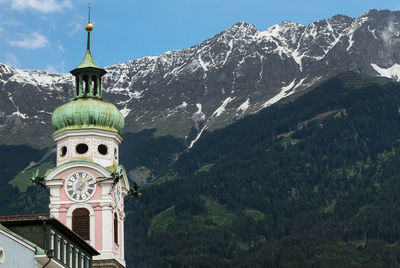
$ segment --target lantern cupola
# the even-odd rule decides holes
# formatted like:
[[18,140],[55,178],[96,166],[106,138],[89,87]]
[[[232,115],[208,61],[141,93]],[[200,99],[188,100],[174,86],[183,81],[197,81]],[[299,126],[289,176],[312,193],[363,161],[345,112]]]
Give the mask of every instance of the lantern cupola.
[[87,49],[83,59],[79,66],[70,72],[75,78],[75,99],[80,98],[86,98],[90,97],[97,98],[101,99],[101,77],[107,72],[102,68],[101,68],[95,63],[91,54],[90,47],[90,34],[93,29],[93,26],[90,21],[90,8],[89,11],[89,20],[84,29],[87,31]]

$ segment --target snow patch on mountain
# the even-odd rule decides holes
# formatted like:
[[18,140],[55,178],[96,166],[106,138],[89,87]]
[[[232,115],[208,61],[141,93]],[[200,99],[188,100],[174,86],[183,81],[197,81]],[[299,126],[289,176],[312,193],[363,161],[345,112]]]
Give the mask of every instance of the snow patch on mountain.
[[[354,43],[354,35],[357,30],[366,22],[368,21],[368,17],[359,17],[361,18],[356,19],[347,30],[345,33],[347,35],[349,39],[349,43],[346,49],[346,51],[349,51],[352,47]],[[368,30],[373,33],[373,35],[377,40],[375,33],[375,28],[374,31],[371,31],[370,26],[369,24],[368,26]]]
[[227,97],[223,102],[220,107],[217,108],[212,115],[213,116],[217,117],[221,115],[225,110],[225,108],[229,103],[230,102],[235,98]]
[[180,105],[175,108],[177,109],[182,109],[187,107],[188,106],[187,102],[183,101],[184,102]]
[[128,97],[128,99],[119,101],[117,104],[121,105],[125,105],[129,103],[134,99],[139,99],[143,97],[143,91],[145,90],[137,91],[129,91],[129,88],[116,88],[107,91],[110,92],[118,92],[122,95],[124,95]]
[[232,52],[233,46],[233,44],[234,40],[232,40],[234,39],[230,40],[228,44],[229,46],[229,51],[226,53],[225,58],[222,64],[223,65],[225,65],[228,59]]
[[201,55],[199,55],[198,58],[199,63],[201,67],[202,67],[205,72],[209,71],[208,70],[208,64],[203,61],[201,57]]
[[26,119],[30,117],[26,114],[24,114],[20,112],[17,110],[16,112],[12,113],[12,116],[14,116],[14,115],[19,117],[23,119]]
[[[202,111],[202,104],[198,103],[196,103],[196,106],[198,110],[191,116],[193,117],[191,117],[195,124],[196,129],[199,130],[199,123],[205,120],[205,115]],[[207,123],[205,123],[203,127],[200,130],[195,138],[193,139],[188,147],[190,150],[193,146],[201,136],[202,134],[208,127]]]
[[303,83],[308,77],[308,76],[304,78],[303,78],[294,86],[292,90],[294,91],[296,89],[303,85]]
[[268,28],[264,32],[259,32],[254,36],[258,41],[256,42],[266,42],[266,44],[274,43],[275,44],[274,48],[269,47],[265,47],[266,52],[272,53],[278,53],[281,59],[284,60],[283,54],[293,59],[299,66],[300,71],[302,71],[302,59],[305,55],[299,51],[300,43],[301,36],[298,34],[304,32],[305,27],[303,25],[291,22],[283,22]]
[[205,120],[205,115],[202,111],[202,104],[198,103],[197,102],[196,106],[198,110],[192,115],[191,119],[194,121],[196,129],[199,129],[199,124],[200,122]]
[[8,65],[0,63],[0,73],[7,74],[11,74],[15,72],[16,70],[12,67]]
[[131,109],[130,109],[125,106],[124,108],[120,110],[120,111],[124,118],[127,116],[128,116],[128,115],[131,111]]
[[[204,131],[208,128],[208,123],[211,119],[219,117],[225,110],[225,108],[228,104],[230,102],[235,98],[227,97],[223,102],[213,113],[211,116],[200,130],[197,135],[191,142],[188,147],[190,150],[193,146],[201,136]],[[194,120],[196,124],[196,128],[198,129],[198,123],[201,121],[205,120],[205,116],[203,112],[202,111],[202,105],[199,103],[196,104],[198,110],[196,113],[192,115],[192,119]],[[201,119],[196,121],[195,120],[195,119]]]
[[375,64],[371,63],[371,66],[378,72],[380,76],[385,77],[398,81],[400,81],[400,65],[398,64],[397,63],[392,66],[388,68],[382,68]]
[[58,91],[62,90],[58,87],[54,85],[62,81],[68,81],[72,82],[72,75],[62,74],[50,74],[44,71],[30,70],[21,70],[15,69],[13,76],[8,79],[11,81],[23,84],[30,84],[36,86],[44,87]]
[[284,87],[282,87],[281,91],[273,97],[268,100],[268,101],[264,103],[262,107],[265,108],[272,105],[273,104],[277,102],[283,98],[288,96],[294,92],[288,92],[294,87],[296,79],[294,79],[290,84]]
[[376,29],[371,30],[370,27],[370,25],[368,25],[368,31],[372,33],[373,37],[373,38],[378,40],[379,39],[376,35]]
[[188,149],[191,149],[193,146],[198,140],[201,136],[205,129],[207,129],[208,126],[206,124],[199,132],[195,139],[192,141],[188,147]]
[[238,113],[240,111],[242,111],[242,113],[248,109],[250,105],[249,97],[247,100],[240,105],[237,109]]
[[202,111],[202,104],[200,103],[196,103],[196,106],[198,110],[194,113],[192,117],[195,116],[201,120],[204,120],[205,118],[205,116],[203,112]]

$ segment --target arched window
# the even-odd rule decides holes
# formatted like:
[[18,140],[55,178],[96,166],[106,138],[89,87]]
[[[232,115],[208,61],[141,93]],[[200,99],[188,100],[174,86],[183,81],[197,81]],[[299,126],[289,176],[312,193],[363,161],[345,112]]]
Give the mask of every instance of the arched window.
[[114,241],[117,245],[118,243],[118,218],[117,213],[114,213]]
[[84,86],[84,93],[85,95],[89,93],[89,86],[88,77],[86,74],[83,78]]
[[78,208],[73,211],[72,216],[72,230],[82,238],[85,240],[90,240],[90,229],[89,212],[87,209],[83,208]]
[[79,88],[80,84],[79,86],[80,81],[79,83],[79,77],[76,77],[75,81],[76,89],[76,96],[79,96]]
[[96,96],[98,92],[97,91],[97,86],[98,88],[97,83],[97,78],[96,76],[92,76],[92,81],[93,85],[92,89],[93,87],[93,95],[94,95]]

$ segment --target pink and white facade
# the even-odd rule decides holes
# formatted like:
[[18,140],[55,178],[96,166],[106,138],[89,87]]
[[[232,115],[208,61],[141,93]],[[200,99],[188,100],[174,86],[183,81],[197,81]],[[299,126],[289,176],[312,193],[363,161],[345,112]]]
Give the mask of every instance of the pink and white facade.
[[[118,165],[119,146],[123,137],[117,132],[109,131],[98,128],[90,128],[86,129],[72,129],[54,133],[53,137],[57,145],[57,166],[46,177],[46,184],[50,190],[50,211],[51,215],[73,230],[73,218],[75,209],[86,209],[89,213],[89,234],[87,242],[101,254],[92,258],[96,260],[115,260],[125,268],[124,251],[124,204],[123,200],[129,190],[129,182],[126,174],[123,169],[123,178],[115,184],[111,177],[112,173]],[[70,196],[67,190],[67,180],[74,175],[82,172],[95,180],[93,192],[86,200],[77,200]],[[82,144],[87,146],[87,151],[83,153],[76,149]],[[103,147],[100,153],[100,146]]]

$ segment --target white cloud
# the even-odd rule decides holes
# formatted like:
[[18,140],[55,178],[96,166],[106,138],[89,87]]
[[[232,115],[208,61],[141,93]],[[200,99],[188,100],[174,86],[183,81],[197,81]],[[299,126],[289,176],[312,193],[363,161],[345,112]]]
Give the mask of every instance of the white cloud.
[[15,67],[17,67],[18,63],[18,58],[14,54],[8,53],[10,54],[6,54],[5,59],[5,64]]
[[46,37],[37,32],[33,32],[28,36],[23,36],[22,40],[17,41],[17,40],[10,41],[9,43],[11,46],[20,47],[25,49],[29,49],[29,50],[41,48],[49,46],[50,44]]
[[390,17],[388,22],[388,26],[386,28],[385,27],[381,33],[381,37],[384,42],[385,45],[389,47],[398,46],[400,43],[399,27],[394,21],[392,17]]
[[7,40],[6,35],[7,37],[7,33],[4,27],[0,26],[0,40],[4,41]]
[[388,27],[383,30],[381,36],[383,40],[386,45],[390,45],[392,41],[392,38],[395,32],[395,29],[394,24],[392,19],[390,19],[388,23]]
[[3,26],[19,26],[24,24],[20,21],[14,20],[16,19],[10,19],[0,18],[0,24]]
[[57,70],[55,66],[51,65],[47,65],[46,70],[46,72],[51,73],[57,73]]
[[67,25],[72,27],[71,28],[71,29],[68,35],[71,36],[80,31],[84,28],[82,25],[83,24],[77,23],[73,22],[75,23],[71,23]]
[[64,50],[64,48],[62,44],[60,42],[59,44],[58,42],[57,47],[59,50],[59,51],[63,52]]
[[[41,12],[46,13],[58,11],[61,11],[66,8],[71,8],[72,4],[71,0],[65,0],[61,1],[57,0],[11,0],[11,8],[18,10],[32,9]],[[0,0],[0,4],[1,3],[7,2],[7,0]]]
[[50,64],[46,66],[46,72],[51,73],[65,73],[65,63],[63,60],[61,63],[53,65],[50,65]]

